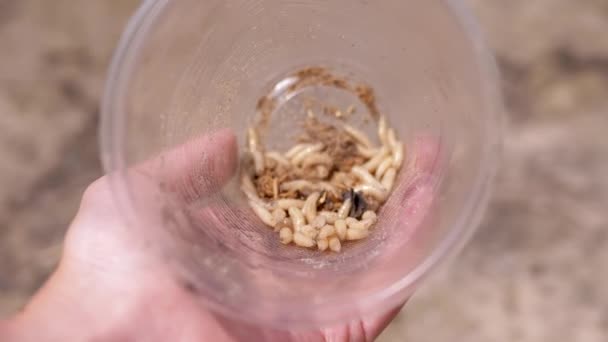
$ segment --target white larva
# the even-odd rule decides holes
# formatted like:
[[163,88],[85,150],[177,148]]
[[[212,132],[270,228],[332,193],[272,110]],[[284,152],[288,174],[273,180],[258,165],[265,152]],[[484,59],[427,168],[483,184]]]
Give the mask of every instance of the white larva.
[[337,237],[333,237],[329,239],[329,247],[331,251],[336,252],[340,252],[341,248],[341,244],[339,239]]
[[249,203],[251,207],[254,212],[262,221],[262,222],[271,227],[274,227],[276,223],[274,219],[272,214],[268,210],[258,203],[254,201],[249,201]]
[[386,172],[382,178],[382,186],[386,189],[391,190],[393,187],[395,180],[396,176],[396,172],[395,168],[390,167]]
[[399,143],[398,143],[395,132],[393,129],[389,129],[387,133],[387,140],[389,145],[392,150],[394,150]]
[[370,210],[368,210],[363,213],[362,218],[364,220],[370,220],[375,222],[377,219],[377,215],[374,211]]
[[283,221],[282,223],[284,227],[289,227],[287,228],[293,229],[293,223],[291,218],[290,217],[286,217]]
[[366,228],[364,224],[360,221],[354,218],[350,217],[345,220],[345,221],[349,229],[361,229],[365,230]]
[[310,248],[315,246],[315,241],[311,238],[299,232],[296,232],[293,236],[293,242],[298,246]]
[[286,168],[291,166],[289,160],[279,153],[280,152],[273,151],[266,153],[266,157],[270,159],[275,161],[278,164]]
[[375,170],[382,162],[385,158],[389,151],[387,147],[383,146],[376,155],[369,160],[361,167],[371,172]]
[[369,229],[376,223],[377,219],[377,215],[374,211],[368,210],[362,215],[362,219],[361,221],[365,228],[365,229]]
[[306,147],[299,152],[292,158],[291,159],[291,163],[296,166],[301,164],[307,157],[322,150],[324,147],[324,145],[320,143],[318,144],[317,144]]
[[325,239],[330,237],[336,233],[335,230],[334,226],[329,225],[325,225],[324,227],[320,229],[318,236],[319,239]]
[[321,238],[317,240],[317,246],[320,251],[324,251],[328,249],[329,247],[329,241],[325,238],[321,239]]
[[312,182],[305,180],[292,180],[294,181],[285,182],[280,185],[280,189],[283,191],[302,191],[306,189],[310,189],[314,188],[314,184]]
[[384,174],[389,167],[393,165],[393,160],[392,156],[387,156],[389,157],[384,157],[384,159],[380,164],[376,170],[375,174],[374,175],[376,179],[381,179]]
[[346,240],[352,241],[366,238],[369,234],[369,231],[365,229],[348,229],[346,233]]
[[316,239],[319,233],[319,230],[309,225],[303,225],[299,231],[299,232],[313,239]]
[[357,147],[358,153],[364,157],[367,158],[372,158],[378,154],[379,150],[380,149],[369,148],[358,144]]
[[275,178],[273,180],[273,198],[276,200],[278,198],[279,194],[279,185],[278,180],[279,179]]
[[338,218],[338,214],[334,212],[326,211],[321,211],[317,213],[319,216],[323,216],[328,224],[334,224]]
[[293,147],[284,154],[286,158],[290,159],[307,147],[311,146],[311,144],[298,144]]
[[335,220],[334,227],[336,234],[340,240],[344,241],[346,237],[347,225],[345,221],[341,219]]
[[339,193],[336,187],[329,183],[324,181],[314,183],[307,180],[303,180],[295,180],[287,182],[281,183],[280,187],[281,191],[298,191],[302,192],[306,190],[322,191],[326,191],[330,192],[336,196],[338,196]]
[[319,215],[314,218],[314,219],[310,224],[314,227],[318,229],[320,229],[326,225],[327,223],[326,217]]
[[282,209],[287,210],[291,207],[295,207],[299,209],[301,209],[304,205],[305,201],[296,199],[280,199],[275,202],[275,206]]
[[327,166],[323,165],[317,165],[315,169],[317,177],[320,179],[324,179],[328,177],[329,175],[329,170]]
[[320,164],[323,165],[328,166],[332,164],[332,158],[328,155],[329,154],[316,152],[308,155],[302,161],[302,167],[307,168],[311,166]]
[[305,218],[302,212],[299,208],[295,207],[290,207],[288,210],[289,215],[292,220],[293,225],[296,232],[300,230],[305,224]]
[[241,189],[245,194],[248,198],[250,200],[258,202],[261,201],[257,193],[255,186],[252,181],[250,177],[247,174],[243,173],[241,177]]
[[337,196],[339,195],[339,191],[338,190],[335,186],[330,183],[325,181],[321,181],[314,185],[314,189],[315,188],[319,190],[330,192],[335,196]]
[[403,144],[399,143],[398,143],[394,149],[393,152],[393,167],[398,168],[400,168],[403,162],[404,158],[404,149]]
[[387,124],[385,116],[381,116],[378,122],[378,135],[380,140],[384,146],[388,146],[387,133]]
[[370,220],[362,219],[361,222],[366,230],[370,229],[375,223],[375,221],[374,220]]
[[293,225],[291,219],[288,217],[286,217],[286,218],[276,224],[275,227],[274,231],[277,232],[281,230],[282,228],[286,228],[293,229]]
[[356,166],[352,167],[351,172],[356,176],[365,184],[378,188],[382,188],[382,184],[372,175],[364,168],[359,166]]
[[320,196],[320,192],[314,192],[308,196],[302,209],[302,211],[308,223],[312,223],[312,221],[316,218],[317,214],[317,203]]
[[347,189],[351,187],[355,184],[357,180],[355,176],[350,173],[339,172],[335,172],[332,177],[331,182],[331,184],[337,188]]
[[253,157],[255,174],[258,175],[262,174],[265,168],[265,161],[264,156],[262,152],[257,150],[251,152]]
[[252,152],[259,151],[259,140],[257,132],[255,129],[250,127],[248,130],[247,134],[248,140],[247,138],[248,143],[248,147],[251,153]]
[[346,219],[352,207],[352,200],[349,198],[342,203],[342,204],[337,213],[339,219]]
[[287,245],[293,241],[293,233],[290,228],[284,227],[286,228],[282,228],[279,233],[280,242]]
[[382,187],[381,188],[375,187],[367,184],[363,184],[355,187],[354,190],[357,192],[361,192],[365,194],[369,195],[380,201],[384,201],[386,198],[388,194],[387,190]]
[[352,137],[359,143],[365,147],[369,148],[373,147],[369,139],[364,133],[353,127],[349,125],[344,125],[343,127],[344,131]]
[[272,212],[272,214],[275,224],[278,224],[282,222],[287,217],[286,213],[283,209],[279,208],[275,208]]

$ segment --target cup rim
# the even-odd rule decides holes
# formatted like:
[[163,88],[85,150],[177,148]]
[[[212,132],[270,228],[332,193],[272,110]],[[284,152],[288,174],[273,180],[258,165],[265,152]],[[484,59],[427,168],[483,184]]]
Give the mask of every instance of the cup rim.
[[[480,176],[475,182],[459,216],[438,244],[420,263],[394,283],[357,301],[342,301],[332,312],[346,312],[348,317],[336,315],[336,319],[327,323],[338,323],[347,319],[352,319],[361,312],[370,313],[385,311],[406,300],[415,286],[435,269],[462,249],[479,225],[488,204],[488,199],[492,191],[492,181],[497,171],[504,123],[502,99],[498,85],[499,76],[495,60],[485,43],[482,32],[472,13],[462,0],[442,0],[453,14],[473,48],[480,77],[479,81],[484,97],[483,107],[486,113],[484,132],[486,136],[486,142],[478,171]],[[105,172],[109,175],[111,191],[125,220],[130,223],[139,224],[126,178],[126,162],[120,146],[124,146],[125,128],[120,122],[120,109],[125,101],[126,87],[129,76],[128,70],[132,70],[141,48],[156,20],[170,0],[144,0],[127,25],[111,62],[101,107],[100,144],[102,162]],[[273,325],[275,316],[259,314],[251,316],[249,312],[232,310],[209,298],[201,298],[209,308],[224,315],[261,324]],[[316,322],[294,322],[295,325],[310,326]]]

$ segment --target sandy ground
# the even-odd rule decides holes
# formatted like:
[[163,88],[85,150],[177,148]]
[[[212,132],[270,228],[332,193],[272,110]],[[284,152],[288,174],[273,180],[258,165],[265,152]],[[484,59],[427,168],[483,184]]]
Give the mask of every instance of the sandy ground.
[[[601,274],[608,260],[608,143],[604,132],[608,126],[608,39],[608,0],[469,0],[498,56],[503,75],[509,116],[503,166],[497,181],[497,189],[481,229],[460,257],[423,287],[379,340],[384,341],[553,342],[558,341],[602,342],[608,340],[608,276]],[[96,136],[99,99],[110,57],[123,26],[139,1],[131,0],[77,1],[67,0],[0,0],[0,221],[0,317],[17,311],[51,272],[60,254],[63,234],[75,212],[84,187],[100,175]]]

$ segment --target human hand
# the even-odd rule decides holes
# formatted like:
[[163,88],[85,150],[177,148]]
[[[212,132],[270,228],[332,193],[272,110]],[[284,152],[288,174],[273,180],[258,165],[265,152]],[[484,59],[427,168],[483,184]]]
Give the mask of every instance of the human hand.
[[[394,309],[377,317],[365,318],[339,326],[308,331],[287,331],[253,326],[223,317],[202,307],[193,293],[177,280],[169,268],[155,256],[148,244],[142,242],[142,237],[151,233],[140,226],[130,226],[122,217],[111,193],[107,177],[103,177],[91,185],[84,194],[78,214],[70,226],[59,267],[49,280],[21,313],[11,320],[0,325],[0,340],[5,341],[242,341],[370,341],[375,339],[399,311],[403,303],[395,303]],[[236,167],[236,144],[234,136],[225,130],[190,143],[169,154],[177,157],[169,162],[171,169],[164,182],[189,184],[194,177],[202,154],[211,165],[205,168],[206,176],[214,179],[216,183],[223,183],[230,178]],[[151,171],[149,163],[143,163],[130,171],[143,175]],[[203,187],[196,194],[201,195],[210,190]],[[420,158],[418,166],[424,168],[425,158]]]
[[[194,294],[177,281],[165,264],[155,257],[147,245],[141,243],[143,235],[148,234],[142,227],[130,226],[121,216],[111,193],[107,177],[103,177],[90,186],[84,194],[79,211],[69,229],[59,267],[49,280],[19,315],[0,326],[0,340],[12,341],[238,341],[242,340],[297,341],[366,341],[375,339],[399,311],[403,303],[396,303],[393,310],[377,317],[366,317],[340,326],[309,331],[283,331],[253,326],[226,318],[205,309],[193,298]],[[201,162],[195,156],[204,152],[210,157],[205,160],[213,165],[206,168],[207,174],[221,184],[232,175],[236,166],[236,144],[234,136],[226,130],[189,144],[173,154],[181,157],[171,160],[167,183],[188,183],[194,176],[196,162]],[[152,171],[148,162],[130,171],[143,175]],[[202,192],[210,189],[198,189]]]

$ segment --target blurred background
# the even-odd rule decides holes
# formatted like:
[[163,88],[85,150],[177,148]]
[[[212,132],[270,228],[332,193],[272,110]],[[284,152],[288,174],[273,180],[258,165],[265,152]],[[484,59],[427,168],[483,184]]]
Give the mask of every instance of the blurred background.
[[[608,342],[608,275],[602,274],[608,264],[608,45],[608,0],[467,0],[484,28],[490,46],[495,50],[503,77],[508,117],[504,157],[494,195],[481,229],[459,258],[446,267],[410,301],[406,309],[381,337],[380,341],[453,341]],[[60,255],[62,240],[86,185],[101,175],[97,142],[98,107],[108,63],[124,25],[140,1],[132,0],[76,1],[70,0],[0,0],[0,318],[18,311],[54,269]]]

